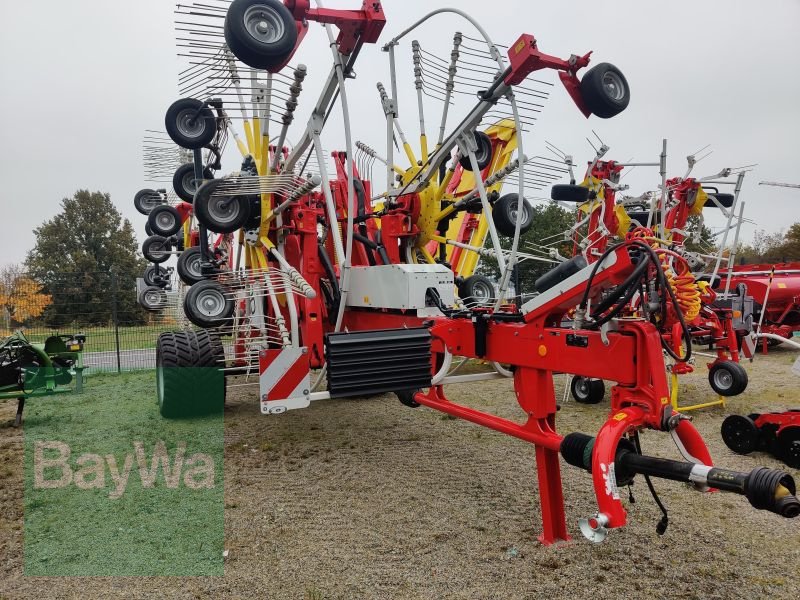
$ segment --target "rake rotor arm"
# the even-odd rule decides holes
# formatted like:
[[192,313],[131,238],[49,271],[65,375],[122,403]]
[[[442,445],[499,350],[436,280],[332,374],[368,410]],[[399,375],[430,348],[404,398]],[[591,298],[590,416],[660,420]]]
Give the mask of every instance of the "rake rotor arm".
[[568,93],[582,113],[588,118],[591,114],[584,102],[580,92],[580,83],[575,72],[589,64],[591,51],[581,56],[573,55],[568,59],[562,59],[539,51],[535,37],[529,34],[523,34],[509,49],[510,70],[505,74],[504,82],[510,86],[520,84],[532,73],[538,70],[549,69],[559,71],[559,76]]
[[380,2],[365,0],[361,10],[352,10],[330,9],[322,7],[311,9],[309,0],[285,0],[285,4],[297,21],[307,20],[336,26],[339,30],[339,35],[336,41],[339,51],[344,55],[348,55],[357,50],[365,43],[376,43],[386,23],[386,19],[383,11]]

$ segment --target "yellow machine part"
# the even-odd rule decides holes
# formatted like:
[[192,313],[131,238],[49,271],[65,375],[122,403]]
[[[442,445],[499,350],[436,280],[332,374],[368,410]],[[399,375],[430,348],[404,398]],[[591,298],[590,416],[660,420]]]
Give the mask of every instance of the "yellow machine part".
[[705,205],[709,198],[708,194],[703,190],[702,186],[699,186],[697,192],[695,201],[689,212],[690,215],[700,215]]
[[[438,223],[437,217],[441,211],[441,199],[455,199],[474,189],[476,185],[475,175],[471,172],[464,170],[455,193],[429,203],[423,201],[423,205],[418,225],[422,231],[418,241],[418,246],[426,244],[435,234]],[[502,141],[502,143],[494,155],[488,171],[490,175],[507,166],[517,146],[517,134],[513,120],[505,119],[484,130],[490,139]],[[453,265],[456,276],[468,277],[474,273],[480,256],[475,252],[462,250],[458,265]],[[491,216],[481,213],[479,217],[479,222],[467,244],[476,247],[483,247],[489,229],[488,220]],[[458,235],[466,215],[463,211],[453,219],[445,235],[446,239],[455,239]],[[486,189],[487,193],[502,189],[502,181]],[[450,260],[455,248],[448,245],[446,259]]]

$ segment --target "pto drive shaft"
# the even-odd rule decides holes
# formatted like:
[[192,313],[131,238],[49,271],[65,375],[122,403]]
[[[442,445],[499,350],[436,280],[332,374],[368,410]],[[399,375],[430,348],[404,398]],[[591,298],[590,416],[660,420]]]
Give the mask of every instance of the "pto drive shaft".
[[[618,447],[615,459],[615,469],[618,486],[626,484],[637,474],[695,484],[700,489],[712,488],[744,495],[754,508],[772,512],[787,518],[800,516],[800,502],[796,496],[796,487],[793,478],[783,471],[762,467],[758,467],[747,473],[699,464],[652,457],[638,454],[626,439]],[[573,433],[566,436],[562,442],[560,451],[567,463],[591,472],[591,459],[595,438],[581,433]]]

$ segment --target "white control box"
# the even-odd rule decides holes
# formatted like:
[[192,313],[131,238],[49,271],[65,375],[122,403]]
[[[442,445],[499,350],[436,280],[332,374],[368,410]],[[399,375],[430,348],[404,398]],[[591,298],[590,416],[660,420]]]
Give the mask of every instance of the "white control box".
[[393,264],[386,265],[359,267],[352,267],[350,271],[350,283],[346,303],[349,307],[361,307],[395,309],[424,309],[426,305],[426,293],[429,288],[436,289],[444,306],[451,306],[455,303],[454,274],[450,269],[442,265],[434,264]]

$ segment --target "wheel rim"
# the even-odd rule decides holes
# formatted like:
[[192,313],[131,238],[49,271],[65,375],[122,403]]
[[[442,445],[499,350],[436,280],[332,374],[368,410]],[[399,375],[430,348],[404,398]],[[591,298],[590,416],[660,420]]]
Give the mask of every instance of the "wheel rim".
[[144,299],[146,303],[151,306],[160,306],[162,303],[162,298],[160,292],[154,291],[149,291],[145,293]]
[[159,205],[161,199],[158,194],[145,194],[141,199],[141,204],[144,209],[152,211],[155,207]]
[[713,378],[715,385],[718,389],[727,390],[732,386],[733,382],[733,376],[728,370],[724,369],[719,369],[714,373]]
[[584,378],[579,378],[575,387],[575,392],[576,396],[582,399],[588,398],[589,394],[589,386],[588,381]]
[[173,229],[175,225],[175,220],[173,215],[168,212],[164,211],[156,215],[156,223],[160,229],[167,231]]
[[[520,202],[515,202],[510,205],[509,211],[509,215],[513,223],[517,223]],[[522,214],[521,219],[523,223],[528,220],[528,211],[527,207],[523,201],[521,210]]]
[[800,427],[791,427],[781,432],[779,441],[783,455],[783,459],[789,467],[800,468]]
[[197,298],[196,303],[197,309],[200,314],[208,318],[217,318],[224,314],[226,306],[226,300],[224,294],[220,291],[216,289],[207,289],[200,293]]
[[625,93],[625,85],[621,78],[618,74],[608,70],[602,77],[602,86],[609,98],[618,101],[623,100]]
[[194,172],[187,170],[187,173],[185,173],[181,181],[181,185],[188,194],[193,196],[197,190],[197,183]]
[[212,197],[208,204],[208,212],[214,221],[220,224],[227,224],[235,222],[239,215],[240,211],[239,202],[230,197]]
[[722,433],[723,441],[733,450],[737,452],[746,453],[753,449],[756,441],[754,435],[753,428],[748,420],[742,416],[737,418],[728,418],[723,422]]
[[205,131],[206,127],[205,121],[196,109],[184,109],[177,114],[176,123],[176,127],[181,134],[187,138],[200,138]]
[[252,38],[263,44],[272,44],[284,38],[285,30],[283,22],[279,15],[270,7],[265,5],[256,5],[248,8],[244,15],[244,22],[245,28]]
[[154,243],[149,246],[148,250],[148,254],[155,259],[159,259],[164,257],[168,253],[163,243]]
[[197,278],[202,278],[201,263],[201,258],[199,253],[193,252],[186,264],[187,270],[189,274]]
[[492,291],[487,283],[480,281],[482,282],[477,282],[473,285],[472,296],[476,300],[480,303],[484,303],[490,300],[492,296]]

